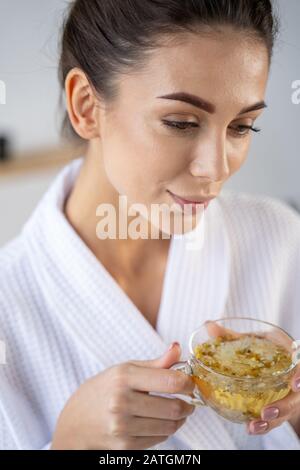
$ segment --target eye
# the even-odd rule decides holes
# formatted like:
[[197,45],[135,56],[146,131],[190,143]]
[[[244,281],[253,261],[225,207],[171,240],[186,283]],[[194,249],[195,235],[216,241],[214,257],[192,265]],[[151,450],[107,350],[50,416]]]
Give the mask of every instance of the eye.
[[250,131],[258,133],[262,130],[253,126],[245,125],[239,125],[235,127],[229,127],[234,133],[236,137],[243,137],[249,134]]
[[162,123],[166,126],[175,130],[176,131],[183,132],[191,129],[199,127],[197,123],[188,121],[174,121],[162,120]]

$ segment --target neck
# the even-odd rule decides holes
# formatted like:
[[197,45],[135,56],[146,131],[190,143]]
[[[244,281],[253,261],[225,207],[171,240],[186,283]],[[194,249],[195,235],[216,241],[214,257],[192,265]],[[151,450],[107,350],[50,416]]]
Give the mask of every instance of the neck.
[[[155,259],[161,259],[165,257],[168,251],[170,239],[145,239],[139,238],[135,240],[130,238],[122,239],[118,238],[118,222],[116,231],[117,235],[115,239],[109,238],[102,240],[97,237],[96,229],[99,219],[96,214],[97,207],[101,204],[109,204],[114,207],[116,214],[119,214],[119,194],[111,184],[107,177],[101,156],[101,148],[99,140],[95,140],[90,142],[87,152],[78,177],[65,205],[65,214],[69,222],[81,238],[98,259],[104,263],[115,266],[115,269],[130,276],[140,272],[140,267],[151,263]],[[130,221],[127,217],[122,219]]]

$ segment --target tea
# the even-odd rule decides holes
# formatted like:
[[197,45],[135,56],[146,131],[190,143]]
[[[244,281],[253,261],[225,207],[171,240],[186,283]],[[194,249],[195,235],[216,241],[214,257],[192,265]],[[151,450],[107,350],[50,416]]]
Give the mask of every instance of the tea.
[[[193,368],[193,380],[197,385],[205,401],[223,416],[233,421],[241,422],[251,419],[258,418],[263,407],[286,396],[290,390],[289,382],[284,374],[292,365],[292,358],[290,353],[282,346],[264,337],[253,334],[245,334],[241,335],[226,335],[217,337],[194,347],[194,355],[197,360]],[[282,373],[284,379],[279,379]]]
[[291,354],[284,348],[265,338],[253,335],[245,335],[238,338],[228,336],[218,337],[195,347],[195,357],[212,369],[222,374],[241,377],[251,377],[268,376],[280,373],[288,369],[292,362]]

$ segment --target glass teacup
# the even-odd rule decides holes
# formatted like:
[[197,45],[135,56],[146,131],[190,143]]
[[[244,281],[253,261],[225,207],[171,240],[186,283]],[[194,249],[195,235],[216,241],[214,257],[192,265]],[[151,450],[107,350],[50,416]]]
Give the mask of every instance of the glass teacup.
[[177,394],[169,394],[170,397],[176,397],[196,406],[208,405],[223,417],[231,421],[241,423],[252,419],[259,418],[262,408],[269,404],[285,397],[291,391],[291,379],[300,360],[300,342],[293,339],[289,334],[279,327],[269,323],[249,318],[225,318],[207,322],[192,333],[189,343],[190,356],[187,361],[176,363],[170,369],[179,370],[191,376],[196,385],[192,396]]

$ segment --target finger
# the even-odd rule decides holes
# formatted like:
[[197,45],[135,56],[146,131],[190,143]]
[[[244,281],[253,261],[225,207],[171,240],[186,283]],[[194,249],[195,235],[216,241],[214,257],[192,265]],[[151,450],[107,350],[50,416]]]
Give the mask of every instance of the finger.
[[300,394],[298,393],[290,392],[287,396],[282,399],[272,403],[266,407],[264,407],[261,413],[261,418],[265,421],[271,422],[283,419],[287,420],[291,418],[295,413],[299,414],[300,406]]
[[293,392],[291,392],[288,396],[271,404],[263,409],[261,413],[261,419],[253,420],[248,423],[248,432],[251,434],[262,434],[270,431],[275,428],[279,426],[285,421],[289,420],[295,413],[299,415],[300,405],[300,395]]
[[247,430],[249,434],[255,435],[260,434],[264,434],[281,425],[285,421],[284,417],[283,419],[273,420],[275,421],[270,422],[262,420],[254,420],[250,421],[247,425]]
[[191,377],[182,372],[174,370],[149,368],[144,368],[132,365],[128,369],[128,376],[127,378],[129,387],[134,390],[147,392],[168,393],[175,393],[190,394],[194,392],[195,385]]
[[232,338],[238,338],[242,336],[242,334],[235,332],[232,330],[225,328],[222,326],[213,321],[210,320],[205,322],[206,329],[209,336],[214,338],[218,337],[222,336],[220,337],[228,336]]
[[177,421],[173,420],[164,420],[152,418],[132,417],[126,424],[126,434],[130,436],[138,436],[142,437],[157,436],[169,436],[175,433],[185,422],[186,418]]
[[173,342],[170,346],[161,356],[157,358],[152,360],[142,361],[130,361],[130,363],[140,367],[159,368],[170,368],[172,365],[180,360],[181,350],[181,345],[177,342]]
[[300,392],[300,365],[298,365],[296,369],[295,375],[293,376],[292,383],[292,390],[296,393]]
[[186,403],[182,400],[176,399],[171,399],[153,396],[134,391],[130,395],[128,405],[128,413],[133,416],[154,418],[178,420],[188,417],[195,411],[195,407]]

